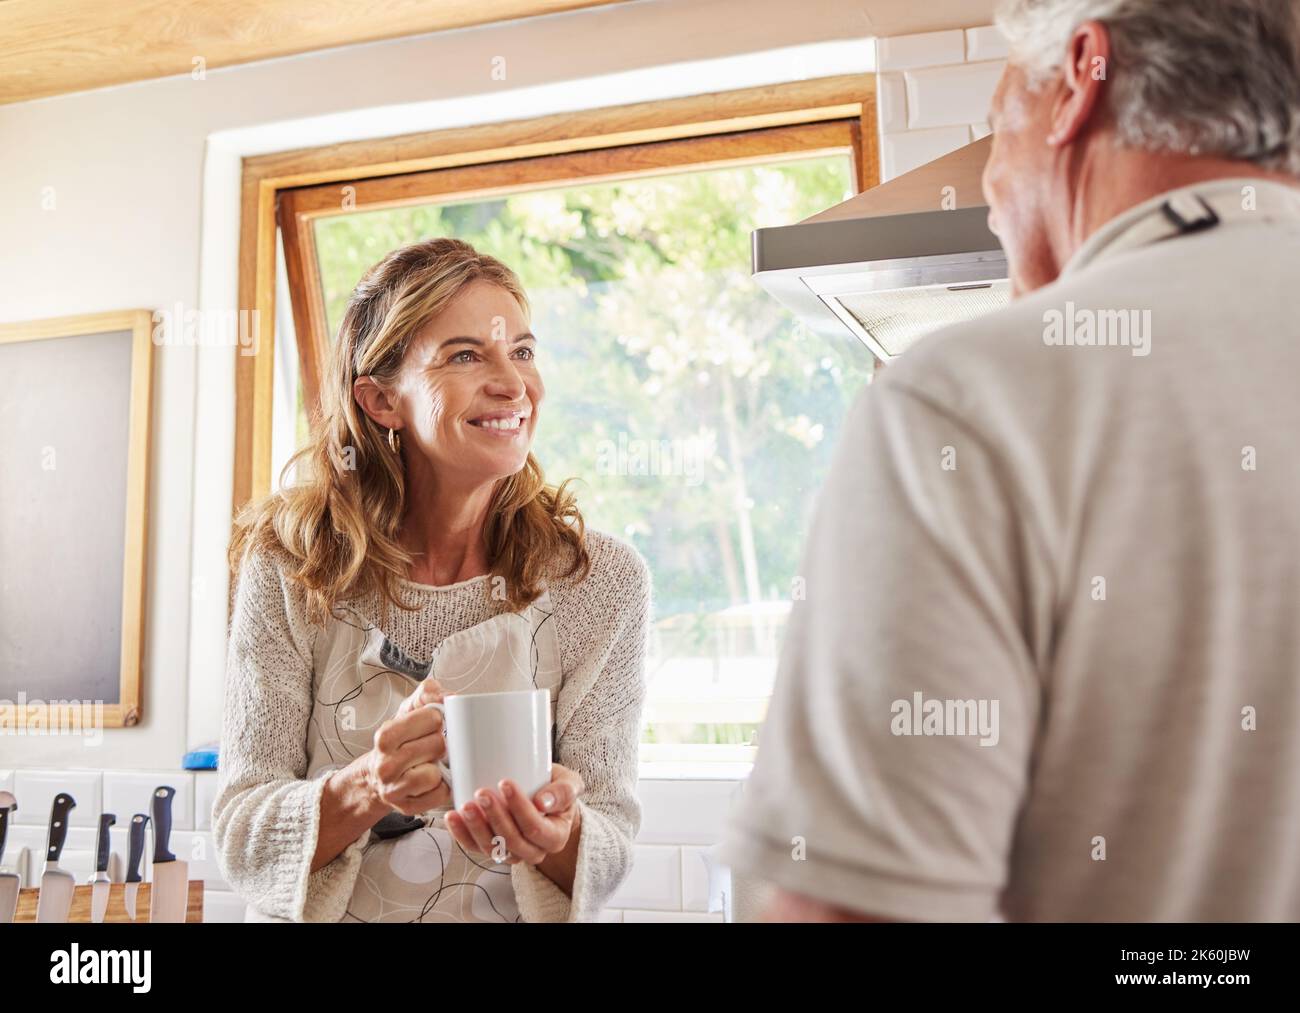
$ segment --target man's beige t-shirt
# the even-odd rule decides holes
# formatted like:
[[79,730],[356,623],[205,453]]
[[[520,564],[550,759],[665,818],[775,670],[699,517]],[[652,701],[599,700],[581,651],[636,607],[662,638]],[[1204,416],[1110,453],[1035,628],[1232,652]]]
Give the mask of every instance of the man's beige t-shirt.
[[[1057,281],[996,314],[934,334],[892,365],[855,402],[817,507],[802,569],[807,597],[795,603],[757,759],[720,854],[737,870],[839,905],[903,920],[1300,920],[1300,191],[1263,180],[1237,178],[1173,191],[1117,217],[1084,243]],[[1173,220],[1194,221],[1204,201],[1221,219],[1214,227],[1179,235]]]

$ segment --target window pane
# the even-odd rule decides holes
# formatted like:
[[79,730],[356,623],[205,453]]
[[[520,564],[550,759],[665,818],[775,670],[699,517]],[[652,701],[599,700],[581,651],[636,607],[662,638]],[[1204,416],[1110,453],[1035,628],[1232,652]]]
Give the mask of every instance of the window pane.
[[643,752],[645,759],[749,759],[768,698],[813,499],[850,400],[871,375],[872,356],[852,339],[833,340],[814,335],[760,289],[750,276],[750,235],[755,228],[795,222],[852,194],[848,153],[527,192],[495,199],[362,212],[320,219],[316,231],[327,316],[335,333],[349,294],[363,271],[396,246],[440,235],[460,237],[509,264],[521,277],[533,306],[539,365],[547,388],[535,451],[552,483],[576,475],[579,502],[588,524],[627,539],[643,553],[653,570],[656,612]]

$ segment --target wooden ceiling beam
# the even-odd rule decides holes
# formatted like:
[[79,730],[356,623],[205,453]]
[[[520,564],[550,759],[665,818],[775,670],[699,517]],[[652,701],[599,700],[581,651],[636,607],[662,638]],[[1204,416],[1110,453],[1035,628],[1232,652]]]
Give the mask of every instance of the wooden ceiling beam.
[[0,105],[164,76],[194,73],[200,59],[204,70],[341,46],[607,5],[623,0],[393,0],[360,3],[353,0],[31,0],[3,0],[0,11]]

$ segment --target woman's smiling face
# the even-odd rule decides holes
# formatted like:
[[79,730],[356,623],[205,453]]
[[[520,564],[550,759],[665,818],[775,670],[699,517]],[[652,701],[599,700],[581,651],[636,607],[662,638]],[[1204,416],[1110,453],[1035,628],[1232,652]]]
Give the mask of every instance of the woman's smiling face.
[[396,384],[398,408],[405,425],[401,432],[405,452],[423,454],[440,477],[455,475],[465,482],[496,481],[524,468],[533,440],[544,389],[535,359],[537,345],[519,304],[510,292],[491,281],[475,280],[415,335],[407,351]]

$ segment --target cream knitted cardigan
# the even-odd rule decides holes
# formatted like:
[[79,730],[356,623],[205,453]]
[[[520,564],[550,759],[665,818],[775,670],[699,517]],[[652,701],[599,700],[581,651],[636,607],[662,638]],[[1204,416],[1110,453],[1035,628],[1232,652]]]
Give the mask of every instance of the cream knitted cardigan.
[[[328,864],[312,874],[325,774],[307,780],[307,726],[313,703],[313,643],[322,628],[307,623],[305,591],[284,573],[280,559],[254,552],[241,568],[230,627],[225,704],[217,792],[211,816],[218,863],[231,887],[250,905],[249,920],[339,921],[345,913],[371,831],[367,831]],[[534,867],[520,861],[509,868],[523,921],[591,921],[626,877],[641,816],[636,790],[639,729],[645,688],[644,660],[651,605],[651,581],[644,558],[629,544],[589,528],[586,539],[592,570],[581,584],[562,577],[549,582],[564,676],[556,700],[556,720],[565,730],[557,742],[556,762],[579,772],[585,784],[576,875],[571,898]],[[387,636],[411,658],[429,658],[444,637],[488,619],[506,606],[485,593],[485,576],[441,587],[403,582],[402,599],[421,603],[420,612],[389,609]],[[357,600],[362,611],[379,621],[378,597]]]

